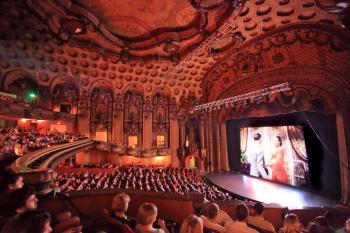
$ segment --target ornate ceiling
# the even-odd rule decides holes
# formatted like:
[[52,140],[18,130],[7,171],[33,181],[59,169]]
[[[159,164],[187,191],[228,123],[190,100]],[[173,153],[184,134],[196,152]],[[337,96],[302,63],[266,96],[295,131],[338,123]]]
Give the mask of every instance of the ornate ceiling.
[[70,80],[80,87],[80,91],[88,91],[98,83],[107,85],[117,93],[122,93],[125,88],[131,85],[140,85],[146,95],[151,95],[158,87],[165,87],[178,99],[189,94],[201,97],[203,79],[212,66],[229,54],[234,53],[237,49],[267,33],[296,24],[333,24],[340,28],[348,25],[344,12],[348,11],[348,1],[304,0],[269,0],[239,1],[234,8],[231,0],[222,0],[193,1],[185,0],[178,1],[166,0],[122,0],[118,1],[88,0],[63,1],[53,0],[33,1],[5,0],[0,3],[0,77],[3,78],[10,73],[20,70],[34,76],[40,85],[49,86],[53,85],[55,79]]
[[149,58],[164,59],[176,61],[204,40],[207,35],[211,34],[235,11],[240,10],[235,6],[243,4],[244,0],[218,0],[204,1],[206,5],[195,4],[198,1],[179,0],[175,1],[169,0],[119,0],[115,1],[95,0],[70,0],[66,1],[54,0],[45,0],[41,1],[27,0],[27,5],[33,10],[40,15],[42,20],[47,22],[51,31],[64,40],[73,39],[82,46],[97,49],[101,49],[105,52],[117,54],[128,60],[135,58]]

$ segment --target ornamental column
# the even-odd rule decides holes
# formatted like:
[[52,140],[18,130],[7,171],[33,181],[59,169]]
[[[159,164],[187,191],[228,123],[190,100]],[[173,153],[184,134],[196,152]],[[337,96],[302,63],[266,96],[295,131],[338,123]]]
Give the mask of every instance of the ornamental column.
[[124,111],[124,106],[122,96],[119,92],[119,94],[117,94],[114,100],[113,122],[113,128],[112,132],[113,136],[112,142],[117,145],[121,147],[124,144],[123,139],[123,131]]
[[77,130],[79,134],[91,137],[90,132],[90,97],[88,96],[86,91],[82,91],[84,92],[79,96],[78,107],[77,127]]
[[349,172],[350,156],[349,154],[350,150],[350,141],[349,143],[350,137],[350,109],[346,109],[336,113],[336,118],[337,132],[338,138],[340,167],[341,183],[341,202],[344,204],[350,204],[350,170]]
[[178,118],[179,136],[179,149],[177,151],[177,155],[180,162],[180,166],[184,167],[185,165],[185,151],[184,147],[185,137],[185,119],[183,117],[179,117],[181,118]]
[[180,162],[179,158],[177,154],[179,148],[180,142],[179,128],[179,124],[177,116],[179,110],[179,106],[177,104],[175,99],[174,98],[170,104],[170,141],[169,139],[170,145],[169,145],[171,152],[171,162],[172,166],[176,167],[180,167]]
[[205,127],[206,123],[205,121],[206,119],[204,115],[200,115],[199,118],[200,142],[200,156],[202,160],[201,169],[204,170],[205,170],[206,165],[207,153],[205,141],[206,134]]
[[227,171],[231,170],[229,168],[228,158],[227,141],[227,135],[226,126],[226,122],[221,122],[220,125],[220,146],[221,144],[220,150],[221,160],[220,158],[221,165],[220,163],[221,170]]
[[153,135],[152,122],[152,112],[153,108],[152,104],[151,99],[150,97],[145,97],[144,103],[143,106],[143,147],[144,150],[151,150],[152,148]]

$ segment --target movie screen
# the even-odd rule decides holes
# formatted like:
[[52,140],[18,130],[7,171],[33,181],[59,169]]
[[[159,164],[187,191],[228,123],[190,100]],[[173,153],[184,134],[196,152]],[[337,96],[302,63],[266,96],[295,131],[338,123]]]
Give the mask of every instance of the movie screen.
[[240,129],[241,168],[243,173],[254,176],[278,182],[300,187],[308,187],[308,166],[305,141],[304,137],[303,128],[300,126],[276,126],[274,127],[249,127]]

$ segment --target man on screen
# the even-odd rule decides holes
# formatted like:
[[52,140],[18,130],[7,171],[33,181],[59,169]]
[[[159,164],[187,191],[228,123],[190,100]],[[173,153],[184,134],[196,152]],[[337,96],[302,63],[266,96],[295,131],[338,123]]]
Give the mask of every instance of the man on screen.
[[262,145],[261,135],[260,133],[256,133],[255,135],[254,133],[254,147],[253,152],[249,154],[248,159],[249,164],[250,162],[250,175],[267,179],[269,179],[269,175],[267,174],[267,170],[265,166],[264,151]]

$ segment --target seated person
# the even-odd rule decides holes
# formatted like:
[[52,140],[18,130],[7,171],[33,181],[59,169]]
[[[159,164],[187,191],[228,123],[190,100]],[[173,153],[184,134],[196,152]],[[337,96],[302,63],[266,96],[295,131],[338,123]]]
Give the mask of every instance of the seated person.
[[19,174],[18,174],[10,172],[3,176],[3,184],[1,188],[1,195],[5,195],[13,191],[21,188],[24,186],[23,177]]
[[318,223],[314,222],[309,222],[306,230],[307,233],[320,233],[322,232],[320,227]]
[[299,220],[298,216],[292,213],[290,213],[286,215],[284,221],[283,228],[282,228],[277,232],[282,233],[298,233],[302,231],[302,226]]
[[203,223],[201,218],[196,216],[197,215],[190,215],[184,220],[180,228],[180,229],[179,233],[203,233]]
[[318,224],[320,228],[323,233],[330,233],[334,232],[334,230],[329,223],[328,219],[324,216],[319,216],[315,218],[314,221]]
[[154,204],[150,203],[143,203],[139,208],[137,214],[137,224],[135,228],[135,232],[138,233],[169,233],[169,232],[166,227],[165,224],[164,220],[160,219],[159,218],[157,224],[161,227],[160,229],[156,228],[153,227],[154,221],[155,223],[157,217],[158,211],[157,207]]
[[50,225],[51,217],[50,219],[50,214],[44,211],[40,210],[29,210],[27,211],[22,213],[18,215],[17,215],[13,218],[6,224],[1,232],[2,233],[48,233],[52,232],[52,229]]
[[218,205],[214,203],[210,203],[206,208],[206,210],[208,214],[208,218],[213,222],[223,226],[227,221],[232,221],[232,219],[225,211],[221,210],[219,206]]
[[[36,195],[35,189],[32,187],[25,187],[12,191],[8,196],[8,200],[7,204],[3,210],[2,214],[6,219],[2,219],[7,222],[9,218],[14,216],[20,214],[36,209],[38,204],[38,199]],[[55,232],[63,232],[66,230],[73,230],[70,232],[81,232],[80,219],[77,217],[71,218],[71,215],[68,211],[63,213],[56,216],[57,222],[55,226]]]
[[136,222],[135,220],[128,217],[126,213],[128,209],[130,201],[130,198],[128,194],[124,193],[119,193],[121,194],[117,194],[113,199],[112,206],[112,211],[110,215],[113,218],[117,220],[123,224],[126,224],[132,228],[133,228],[136,226]]
[[345,225],[343,229],[337,230],[337,233],[339,231],[343,231],[345,233],[350,233],[350,218],[348,218],[345,223]]
[[24,213],[25,211],[32,210],[36,209],[38,204],[38,198],[37,200],[35,189],[32,187],[23,187],[23,188],[12,191],[8,197],[8,203],[5,209],[5,211],[4,215],[8,217],[12,217],[16,215],[17,214]]
[[262,230],[271,232],[275,232],[275,229],[273,225],[269,221],[265,220],[263,216],[264,212],[264,206],[260,203],[255,203],[254,207],[255,215],[256,216],[249,216],[247,220],[247,224]]
[[215,218],[218,216],[219,210],[219,206],[215,203],[211,203],[206,207],[205,216],[202,215],[200,218],[202,219],[203,223],[203,224],[206,229],[213,230],[216,232],[222,233],[226,232],[225,228],[215,222]]
[[246,222],[248,215],[248,207],[244,204],[238,204],[236,207],[236,221],[226,222],[225,224],[225,228],[227,233],[259,233],[254,229],[249,227],[246,223]]

